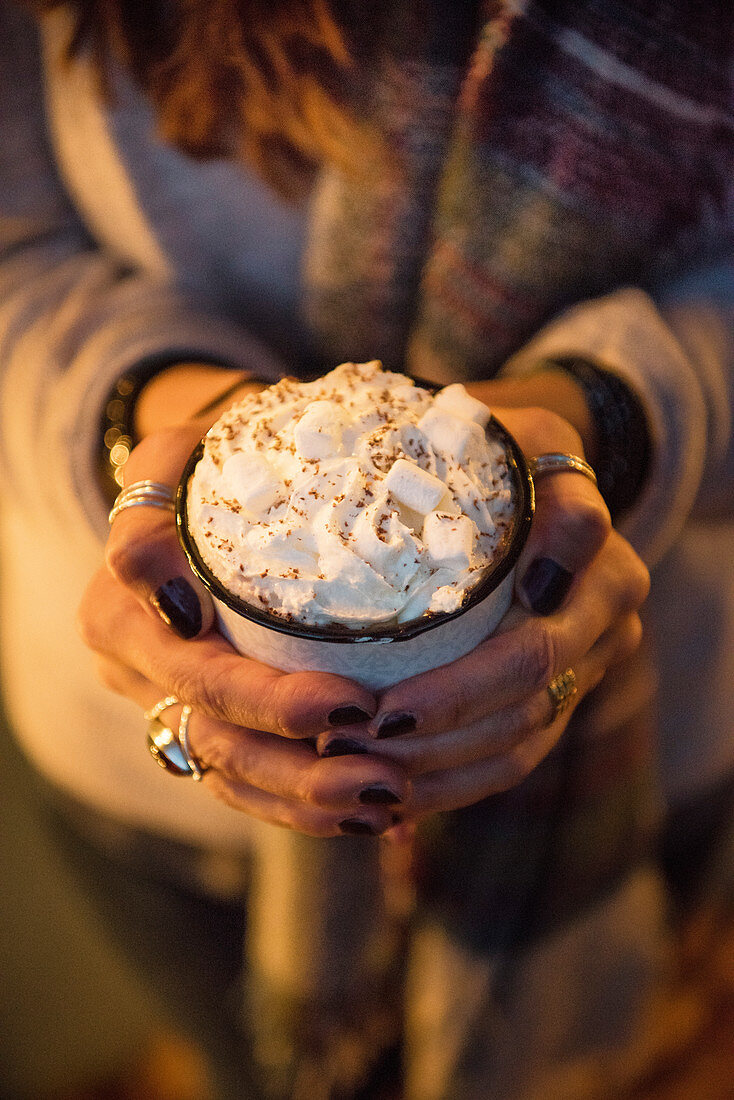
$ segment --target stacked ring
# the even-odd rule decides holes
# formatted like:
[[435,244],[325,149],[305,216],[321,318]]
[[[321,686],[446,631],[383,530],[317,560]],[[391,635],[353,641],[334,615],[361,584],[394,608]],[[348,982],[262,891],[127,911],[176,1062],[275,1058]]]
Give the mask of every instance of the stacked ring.
[[186,759],[192,773],[192,778],[196,781],[201,781],[205,771],[196,759],[191,751],[188,738],[188,727],[192,709],[191,705],[185,704],[182,709],[178,731],[178,742],[182,752]]
[[164,725],[160,720],[160,716],[164,711],[180,702],[176,695],[168,695],[143,714],[149,723],[147,737],[148,749],[158,765],[173,775],[192,778],[197,781],[201,780],[207,769],[203,768],[191,751],[188,739],[188,725],[193,708],[187,704],[183,705],[178,728],[175,732]]
[[121,491],[115,500],[108,517],[110,526],[118,514],[126,508],[144,505],[163,509],[171,512],[175,511],[174,492],[168,485],[148,480],[133,483]]

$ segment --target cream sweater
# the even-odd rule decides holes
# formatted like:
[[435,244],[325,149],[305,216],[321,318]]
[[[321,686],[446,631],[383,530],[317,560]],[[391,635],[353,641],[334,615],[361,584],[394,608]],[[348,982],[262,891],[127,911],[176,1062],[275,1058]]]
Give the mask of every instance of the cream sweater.
[[[21,11],[0,0],[0,391],[2,494],[2,655],[7,706],[26,753],[53,782],[119,819],[211,846],[237,848],[248,845],[248,820],[217,804],[195,784],[176,783],[152,765],[145,749],[145,723],[136,707],[100,688],[75,629],[76,610],[87,580],[101,562],[107,515],[95,481],[100,415],[108,389],[122,372],[150,356],[203,357],[274,377],[310,352],[307,326],[299,318],[300,269],[308,235],[310,210],[285,208],[242,166],[222,162],[194,163],[157,140],[150,111],[136,89],[120,76],[113,105],[101,106],[85,64],[60,65],[61,15],[48,20],[41,45]],[[660,648],[664,784],[671,798],[683,798],[734,766],[734,531],[731,514],[734,480],[732,429],[734,276],[724,264],[699,271],[660,291],[656,301],[632,287],[577,307],[552,323],[514,357],[507,369],[522,371],[542,352],[596,354],[635,385],[646,402],[656,443],[655,469],[639,506],[625,524],[628,536],[656,568],[650,610]]]

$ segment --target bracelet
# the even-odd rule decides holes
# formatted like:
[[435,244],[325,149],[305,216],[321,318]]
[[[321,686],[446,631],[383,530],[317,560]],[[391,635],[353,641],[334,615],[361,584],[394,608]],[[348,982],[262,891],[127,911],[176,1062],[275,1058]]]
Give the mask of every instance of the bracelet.
[[136,401],[146,384],[165,367],[172,365],[169,359],[163,363],[149,364],[125,373],[117,380],[109,394],[103,409],[101,429],[102,445],[100,472],[102,487],[111,504],[123,486],[123,469],[131,451],[138,441],[134,428],[134,413]]
[[570,356],[550,359],[540,364],[540,368],[559,369],[572,376],[582,389],[595,426],[597,442],[597,452],[594,465],[599,490],[609,509],[613,519],[617,519],[634,504],[643,486],[649,471],[652,447],[647,419],[641,401],[628,384],[612,372],[603,369],[582,357]]

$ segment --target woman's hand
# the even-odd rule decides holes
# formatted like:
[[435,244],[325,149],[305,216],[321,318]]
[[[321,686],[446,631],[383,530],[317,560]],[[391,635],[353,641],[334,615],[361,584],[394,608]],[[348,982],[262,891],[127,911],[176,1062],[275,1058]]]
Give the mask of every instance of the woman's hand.
[[[369,724],[353,729],[351,737],[369,746],[369,751],[404,767],[412,780],[412,795],[403,812],[406,821],[433,811],[460,808],[519,783],[549,752],[563,732],[574,706],[601,680],[607,668],[633,653],[640,641],[641,625],[637,611],[649,588],[648,571],[626,541],[612,529],[605,504],[592,482],[578,473],[562,472],[538,478],[536,515],[528,542],[518,563],[516,587],[517,601],[495,634],[462,659],[393,686],[381,695],[378,712]],[[495,414],[511,430],[529,457],[548,452],[584,453],[579,436],[567,421],[544,409],[495,409]],[[577,691],[564,713],[557,714],[547,686],[570,667],[575,672]],[[318,750],[328,752],[334,734],[322,733]]]
[[[108,540],[105,565],[89,585],[78,616],[83,639],[96,654],[99,678],[112,690],[131,698],[145,711],[171,693],[193,707],[189,730],[192,752],[207,770],[202,784],[222,801],[248,814],[314,835],[329,836],[345,833],[381,833],[393,825],[398,805],[408,796],[409,784],[400,765],[364,755],[320,760],[312,741],[326,729],[344,731],[356,719],[368,719],[377,709],[374,695],[349,679],[323,673],[283,673],[238,654],[212,627],[214,610],[208,592],[197,582],[179,545],[171,513],[150,506],[125,509],[115,518]],[[204,421],[195,419],[148,435],[131,454],[125,469],[126,485],[148,478],[175,488],[188,456],[217,412]],[[176,729],[180,708],[166,710],[160,720]]]
[[[159,619],[147,614],[134,594],[106,569],[99,571],[87,591],[80,613],[84,641],[97,653],[98,676],[107,687],[135,701],[143,712],[171,693],[193,706],[189,729],[191,749],[205,771],[202,786],[231,807],[264,820],[317,836],[381,833],[392,826],[400,803],[409,796],[409,784],[400,765],[366,755],[320,759],[310,741],[336,720],[344,707],[358,707],[368,714],[375,708],[371,694],[350,681],[320,673],[285,674],[238,655],[215,630],[195,640],[181,640]],[[160,719],[175,730],[181,708],[171,706]]]

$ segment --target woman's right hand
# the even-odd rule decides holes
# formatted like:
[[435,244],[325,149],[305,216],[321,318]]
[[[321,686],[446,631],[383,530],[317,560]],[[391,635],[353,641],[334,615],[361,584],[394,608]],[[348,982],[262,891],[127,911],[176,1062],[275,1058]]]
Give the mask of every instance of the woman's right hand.
[[[348,738],[350,722],[365,721],[375,713],[377,703],[371,692],[353,681],[328,673],[284,673],[238,654],[213,627],[213,610],[210,597],[194,577],[180,547],[171,513],[150,506],[124,509],[114,520],[107,545],[106,564],[91,581],[79,612],[80,629],[87,645],[96,653],[99,678],[108,688],[129,698],[145,710],[170,694],[193,707],[189,730],[192,751],[206,771],[202,785],[226,804],[259,818],[316,836],[384,832],[395,824],[400,802],[409,798],[409,783],[401,766],[374,756],[354,754],[319,758],[312,742],[323,731],[340,727]],[[208,425],[198,420],[148,435],[131,454],[125,469],[125,485],[147,479],[175,488],[186,460]],[[172,707],[160,719],[175,729],[181,708]]]

